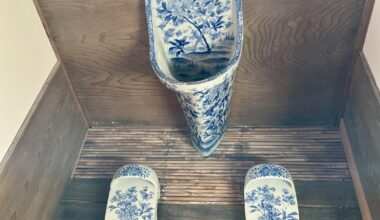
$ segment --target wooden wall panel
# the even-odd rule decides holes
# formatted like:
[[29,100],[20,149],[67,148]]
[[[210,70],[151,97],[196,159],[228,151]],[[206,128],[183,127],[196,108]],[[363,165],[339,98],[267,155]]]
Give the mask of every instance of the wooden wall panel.
[[0,175],[0,218],[7,220],[41,220],[50,219],[60,195],[64,187],[66,182],[70,177],[77,161],[88,126],[75,100],[74,95],[70,89],[66,74],[63,66],[58,64],[53,74],[45,84],[46,88],[40,96],[40,99],[36,101],[34,110],[20,134],[2,164]]
[[380,94],[368,65],[363,55],[358,57],[358,58],[352,80],[352,90],[348,99],[346,110],[344,115],[344,119],[356,164],[363,188],[373,219],[380,219]]
[[[283,125],[316,125],[335,124],[343,94],[343,89],[351,59],[363,7],[363,0],[244,0],[245,33],[244,52],[239,66],[232,106],[231,125],[258,125],[262,126]],[[57,47],[80,99],[91,121],[100,124],[109,124],[130,123],[180,125],[184,124],[184,119],[174,94],[163,86],[153,72],[149,64],[148,39],[143,0],[40,0],[39,3]]]

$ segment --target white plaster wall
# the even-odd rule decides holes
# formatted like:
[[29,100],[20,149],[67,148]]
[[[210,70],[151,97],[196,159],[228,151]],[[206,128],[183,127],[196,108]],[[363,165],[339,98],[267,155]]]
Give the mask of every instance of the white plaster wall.
[[370,22],[369,29],[367,33],[367,34],[363,51],[369,64],[376,81],[377,85],[380,86],[380,4],[379,0],[376,0],[375,3]]
[[0,98],[0,162],[1,162],[37,96],[57,60],[49,42],[32,0],[0,0]]

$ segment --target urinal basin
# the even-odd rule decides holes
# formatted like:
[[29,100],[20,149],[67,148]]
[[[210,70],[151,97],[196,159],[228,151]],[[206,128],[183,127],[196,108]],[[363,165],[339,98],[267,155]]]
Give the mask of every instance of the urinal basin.
[[279,165],[267,164],[261,164],[251,168],[246,174],[244,190],[245,214],[247,220],[270,220],[274,219],[295,220],[299,220],[299,215],[298,206],[295,188],[290,174],[287,169]]
[[156,75],[168,88],[176,92],[181,106],[183,110],[189,127],[192,145],[204,156],[208,156],[215,150],[222,140],[226,129],[236,68],[241,55],[243,38],[242,0],[146,0],[146,9],[150,43],[150,52],[151,64]]
[[105,220],[111,220],[134,219],[136,220],[157,219],[157,206],[160,195],[160,187],[157,176],[154,170],[146,166],[133,164],[128,164],[118,169],[115,174],[111,183],[105,218]]

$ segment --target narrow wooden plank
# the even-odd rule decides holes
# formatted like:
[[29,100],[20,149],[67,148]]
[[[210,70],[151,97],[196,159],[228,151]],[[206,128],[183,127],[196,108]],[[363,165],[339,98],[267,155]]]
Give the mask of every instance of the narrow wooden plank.
[[357,200],[354,191],[353,185],[351,181],[295,181],[295,185],[297,194],[297,198],[299,202],[299,207],[333,207],[354,208],[358,208]]
[[104,220],[105,213],[106,209],[106,203],[60,203],[57,207],[54,216],[53,220]]
[[67,184],[61,198],[60,203],[77,202],[82,203],[87,202],[102,203],[106,203],[107,201],[111,179],[71,179]]
[[379,188],[380,182],[380,134],[380,93],[372,74],[363,54],[360,54],[357,61],[352,81],[352,90],[348,100],[346,110],[344,116],[344,120],[356,165],[363,187],[366,199],[373,219],[380,219],[380,192]]
[[[244,206],[213,206],[169,205],[162,205],[158,208],[161,213],[159,215],[159,219],[179,219],[183,220],[204,219],[237,220],[245,220]],[[300,208],[300,219],[315,220],[356,220],[360,219],[360,215],[358,209],[350,209],[328,208]]]
[[[304,219],[359,219],[359,213],[352,184],[351,182],[340,182],[334,181],[326,182],[322,181],[316,182],[295,181],[301,216]],[[56,219],[101,219],[104,215],[105,205],[107,201],[110,179],[93,179],[89,180],[79,179],[73,179],[67,187],[59,205],[56,211]],[[178,197],[179,200],[175,200],[159,206],[159,219],[244,219],[244,211],[243,206],[229,205],[220,206],[221,202],[207,203],[201,206],[188,204],[196,204],[195,201],[182,198],[186,201],[179,205],[181,197]],[[219,196],[215,201],[226,199]],[[185,186],[180,189],[187,189]]]
[[300,211],[300,219],[311,220],[359,220],[361,219],[360,212],[358,208],[354,209],[353,208],[349,209],[341,208],[301,208]]
[[347,132],[347,128],[346,127],[343,119],[342,118],[340,125],[341,135],[342,133],[343,144],[346,154],[354,186],[358,200],[359,205],[362,217],[363,220],[372,220],[372,217],[369,208],[368,203],[366,199],[362,183],[360,179],[360,178],[357,167],[352,150],[352,146],[351,146]]
[[179,219],[183,220],[206,219],[231,220],[234,219],[234,220],[245,219],[244,206],[212,206],[204,205],[206,206],[186,205],[160,205],[158,211],[160,211],[159,216],[158,214],[159,219],[166,219],[170,220]]
[[[159,205],[158,210],[158,220],[183,220],[206,219],[231,220],[245,220],[244,206],[228,206],[224,205],[220,206],[201,205],[203,206],[195,205]],[[63,203],[58,206],[54,220],[103,220],[105,215],[106,203]],[[304,208],[300,208],[300,219],[315,220],[360,220],[360,214],[358,209],[325,208],[310,208],[306,207]]]
[[87,128],[86,122],[75,100],[74,95],[70,89],[62,66],[59,64],[50,81],[47,82],[46,89],[43,93],[33,114],[31,114],[24,131],[17,141],[13,149],[0,174],[0,213],[1,219],[22,219],[41,220],[50,219],[60,195],[75,166]]
[[[356,208],[358,207],[352,181],[295,181],[299,207],[330,208]],[[210,183],[208,188],[201,185],[196,185],[187,183],[183,184],[168,184],[161,182],[161,198],[160,203],[165,203],[164,197],[173,197],[171,201],[179,201],[184,200],[185,205],[189,201],[196,201],[202,198],[214,197],[218,195],[213,201],[219,201],[221,202],[232,201],[228,198],[234,198],[236,204],[241,204],[243,200],[243,183],[236,185],[225,185],[219,186],[216,184]],[[67,186],[61,199],[61,203],[75,202],[80,203],[92,202],[99,203],[106,203],[108,198],[109,186],[112,179],[72,179]],[[189,198],[194,196],[194,200]]]
[[[245,219],[244,207],[240,206],[212,205],[214,206],[206,205],[159,205],[158,210],[158,219],[169,220],[176,220],[178,219],[185,220],[204,219],[233,220]],[[100,220],[104,219],[106,204],[104,203],[61,203],[57,208],[54,220],[75,220],[79,219],[84,220]],[[320,208],[300,207],[300,219],[315,220],[356,220],[360,219],[360,214],[358,209],[352,208],[349,209],[345,208]]]

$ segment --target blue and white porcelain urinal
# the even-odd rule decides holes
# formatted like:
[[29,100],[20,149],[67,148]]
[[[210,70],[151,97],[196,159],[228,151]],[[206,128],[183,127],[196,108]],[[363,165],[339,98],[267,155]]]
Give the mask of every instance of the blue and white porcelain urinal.
[[244,193],[245,207],[245,215],[247,220],[270,220],[274,219],[289,220],[299,220],[299,214],[295,188],[289,171],[282,166],[270,164],[261,164],[251,168],[247,173],[245,179]]
[[160,195],[160,187],[157,175],[153,169],[145,166],[133,164],[128,164],[118,169],[115,174],[111,183],[105,218],[105,220],[122,220],[126,219],[141,220],[157,220],[157,206]]
[[241,55],[243,37],[242,0],[145,0],[150,43],[150,52],[151,64],[158,78],[170,89],[175,91],[186,117],[191,134],[191,140],[193,145],[202,155],[207,156],[212,153],[222,140],[226,127],[235,72]]

